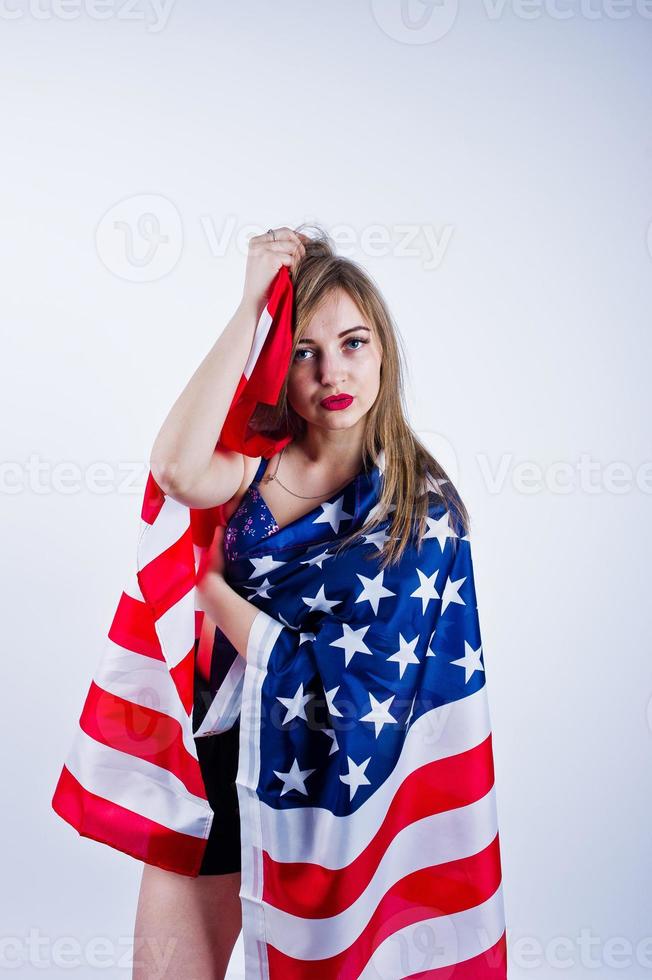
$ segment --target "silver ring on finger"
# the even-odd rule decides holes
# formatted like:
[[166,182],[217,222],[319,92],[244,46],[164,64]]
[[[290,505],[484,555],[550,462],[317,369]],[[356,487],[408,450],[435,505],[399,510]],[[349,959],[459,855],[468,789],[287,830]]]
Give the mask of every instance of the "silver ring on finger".
[[276,241],[276,238],[274,229],[270,228],[269,230],[268,228],[268,234],[271,234],[274,241]]

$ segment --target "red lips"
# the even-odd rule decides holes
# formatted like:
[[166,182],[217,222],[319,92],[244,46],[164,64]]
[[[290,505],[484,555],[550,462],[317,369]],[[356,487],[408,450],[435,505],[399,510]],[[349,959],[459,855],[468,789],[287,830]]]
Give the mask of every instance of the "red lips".
[[330,396],[322,400],[320,403],[323,407],[331,409],[340,408],[344,408],[351,404],[354,397],[346,393],[341,393],[336,396]]

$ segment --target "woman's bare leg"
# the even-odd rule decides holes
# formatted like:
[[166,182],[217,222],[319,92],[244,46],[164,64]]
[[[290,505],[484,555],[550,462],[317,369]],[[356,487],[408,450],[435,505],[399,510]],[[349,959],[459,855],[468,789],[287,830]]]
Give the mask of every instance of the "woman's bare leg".
[[223,980],[233,948],[241,930],[240,872],[221,875],[204,875],[193,878],[145,864],[143,870],[135,922],[132,980]]

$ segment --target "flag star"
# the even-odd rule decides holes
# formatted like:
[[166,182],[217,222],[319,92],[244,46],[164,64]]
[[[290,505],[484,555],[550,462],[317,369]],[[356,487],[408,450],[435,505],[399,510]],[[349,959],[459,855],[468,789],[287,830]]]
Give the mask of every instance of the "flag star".
[[325,559],[333,557],[333,554],[326,550],[299,563],[307,566],[318,565],[321,570],[322,564]]
[[352,800],[358,788],[362,785],[369,785],[370,781],[364,774],[367,767],[372,757],[367,758],[364,762],[358,765],[352,760],[350,756],[347,756],[349,771],[347,775],[340,774],[339,779],[350,787],[350,801]]
[[430,576],[426,576],[418,567],[416,570],[420,580],[420,585],[411,595],[411,597],[421,598],[422,602],[422,614],[426,611],[428,604],[431,599],[441,599],[435,587],[434,582],[437,576],[439,568]]
[[286,563],[282,561],[276,561],[270,554],[259,558],[249,558],[248,560],[254,565],[254,569],[248,578],[254,578],[272,571]]
[[397,720],[389,713],[389,707],[396,696],[393,695],[383,702],[378,701],[370,691],[369,693],[371,711],[359,719],[362,721],[373,722],[375,726],[375,734],[376,739],[382,730],[384,724],[391,723],[396,724]]
[[373,544],[381,552],[383,547],[390,536],[387,533],[387,528],[383,529],[379,529],[364,535],[364,544]]
[[431,649],[431,644],[432,644],[436,634],[436,629],[433,629],[433,631],[428,642],[426,653],[426,657],[432,657],[436,656],[435,650]]
[[281,791],[280,796],[291,790],[295,789],[307,796],[308,794],[304,784],[308,776],[317,770],[313,769],[300,771],[296,757],[288,773],[279,772],[274,770],[275,775],[285,783]]
[[343,520],[352,519],[353,515],[349,514],[343,510],[343,506],[344,496],[342,495],[334,502],[324,502],[320,505],[322,508],[322,513],[314,520],[313,524],[325,523],[329,523],[335,532],[339,533],[339,525]]
[[484,672],[484,668],[481,662],[480,658],[482,651],[482,643],[477,650],[473,650],[472,646],[465,640],[465,656],[450,663],[453,665],[463,666],[465,670],[465,683],[467,683],[477,669]]
[[358,652],[373,655],[373,651],[371,651],[363,641],[363,638],[370,626],[369,625],[356,629],[351,628],[346,622],[340,624],[344,634],[336,640],[331,642],[329,645],[343,648],[345,652],[345,666],[347,666],[355,653]]
[[342,600],[335,600],[331,601],[326,599],[325,594],[324,586],[323,583],[315,597],[302,597],[302,600],[309,606],[312,611],[322,611],[330,613],[333,606],[340,604]]
[[442,552],[444,551],[447,539],[457,537],[455,531],[450,527],[449,520],[450,513],[447,510],[441,517],[437,519],[427,516],[427,531],[422,535],[422,540],[433,538],[438,541]]
[[381,598],[395,595],[395,593],[383,586],[384,568],[376,577],[372,579],[364,576],[359,573],[356,574],[363,584],[363,589],[354,602],[369,601],[376,615],[378,612],[378,605]]
[[329,752],[329,756],[335,752],[339,750],[339,746],[337,742],[336,732],[332,729],[321,729],[323,733],[327,735],[332,739],[332,743],[331,748]]
[[299,637],[299,646],[305,642],[312,641],[316,638],[316,634],[311,632],[300,632]]
[[412,641],[407,642],[399,631],[399,641],[400,643],[399,650],[386,659],[388,662],[393,661],[399,663],[399,675],[402,679],[407,664],[418,664],[420,661],[414,650],[420,636],[417,634]]
[[253,590],[250,595],[246,596],[248,600],[253,598],[255,596],[259,596],[265,598],[270,598],[268,590],[271,586],[270,580],[267,577],[263,582],[257,586],[246,586],[244,587]]
[[305,711],[305,705],[314,695],[310,692],[304,695],[303,690],[303,683],[300,683],[295,694],[292,698],[276,697],[287,708],[287,712],[282,722],[283,725],[297,717],[308,721]]
[[[374,507],[370,509],[368,513],[367,518],[374,518],[378,510],[379,513],[381,509],[379,501]],[[391,502],[384,517],[383,516],[383,520],[389,517],[389,514],[396,510],[396,504]]]
[[408,727],[414,711],[414,707],[416,699],[416,691],[415,691],[408,715],[406,719],[405,724],[406,730]]
[[334,698],[336,694],[339,689],[339,685],[333,688],[329,691],[325,693],[325,697],[327,702],[327,706],[329,713],[332,717],[343,717],[340,711],[335,707],[334,702]]
[[449,577],[446,581],[442,598],[442,605],[441,612],[443,615],[449,603],[455,603],[465,605],[464,601],[459,594],[459,590],[461,586],[466,580],[466,576],[453,582]]
[[426,493],[430,490],[441,496],[441,487],[442,485],[449,482],[446,478],[438,478],[429,472],[426,482]]

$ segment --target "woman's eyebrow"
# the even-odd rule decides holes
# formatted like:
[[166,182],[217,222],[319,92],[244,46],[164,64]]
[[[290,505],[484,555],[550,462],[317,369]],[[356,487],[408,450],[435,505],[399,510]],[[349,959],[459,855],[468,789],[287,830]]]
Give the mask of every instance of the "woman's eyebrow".
[[[338,337],[342,337],[351,332],[359,330],[366,330],[370,333],[370,328],[365,325],[359,325],[347,329],[339,334],[338,333]],[[302,337],[298,342],[298,344],[305,343],[317,343],[310,338]]]

